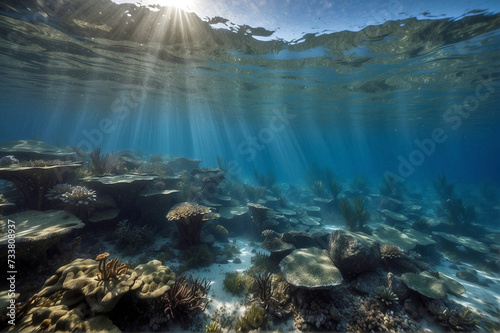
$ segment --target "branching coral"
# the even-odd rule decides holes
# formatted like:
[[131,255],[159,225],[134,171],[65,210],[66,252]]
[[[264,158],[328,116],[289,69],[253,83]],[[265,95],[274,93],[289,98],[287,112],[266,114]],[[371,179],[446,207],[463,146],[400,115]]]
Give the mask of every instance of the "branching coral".
[[64,210],[70,211],[78,217],[84,219],[89,217],[93,210],[93,204],[96,200],[96,192],[83,186],[74,186],[64,183],[56,185],[49,190],[45,196],[48,200],[52,201],[55,206],[58,206],[58,203],[62,204]]
[[399,300],[396,294],[390,290],[390,289],[384,286],[380,286],[376,288],[375,289],[376,298],[386,305],[390,305],[398,301]]
[[199,280],[198,278],[194,280],[191,277],[187,278],[184,274],[176,279],[176,281],[166,293],[162,296],[161,301],[164,305],[164,312],[168,314],[171,318],[185,323],[195,312],[204,310],[208,301],[206,297],[210,288],[210,282],[205,279]]
[[399,259],[402,255],[403,257],[404,252],[400,247],[393,245],[384,245],[380,247],[381,258],[386,261],[392,260],[395,259]]
[[58,200],[63,201],[63,199],[62,195],[66,193],[71,191],[72,187],[70,184],[65,183],[61,183],[56,185],[52,188],[48,190],[46,195],[44,196],[49,200]]
[[193,203],[188,202],[184,202],[173,207],[166,216],[168,220],[176,223],[179,235],[179,248],[187,248],[193,245],[197,245],[201,243],[200,235],[203,224],[209,220],[218,218],[219,215],[211,212],[211,210],[207,207]]
[[97,275],[96,280],[100,282],[109,281],[114,279],[118,279],[121,275],[126,274],[129,266],[128,262],[120,265],[119,266],[120,260],[116,258],[106,263],[106,262],[109,257],[109,253],[105,252],[97,256],[95,260],[99,262],[98,268],[99,272]]

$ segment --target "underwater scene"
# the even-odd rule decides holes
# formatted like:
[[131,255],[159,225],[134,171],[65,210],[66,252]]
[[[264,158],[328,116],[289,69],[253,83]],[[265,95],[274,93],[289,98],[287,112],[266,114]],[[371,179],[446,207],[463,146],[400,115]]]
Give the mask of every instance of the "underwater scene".
[[386,1],[172,0],[3,0],[0,6],[0,266],[5,276],[0,283],[0,331],[14,332],[500,332],[500,2],[491,0],[450,2],[397,0]]

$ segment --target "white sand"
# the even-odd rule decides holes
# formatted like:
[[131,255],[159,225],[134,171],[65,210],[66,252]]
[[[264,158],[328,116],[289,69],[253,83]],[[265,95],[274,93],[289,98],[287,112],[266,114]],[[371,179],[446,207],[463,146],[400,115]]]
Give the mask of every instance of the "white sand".
[[[500,313],[500,276],[497,274],[491,274],[478,270],[477,271],[479,280],[483,280],[488,279],[489,286],[486,287],[460,279],[456,275],[456,270],[448,267],[453,264],[446,259],[442,259],[441,265],[435,267],[436,270],[454,279],[462,284],[467,291],[459,297],[448,294],[448,298],[464,306],[467,306],[473,309],[479,314],[487,316],[493,321],[500,322],[500,318],[496,317],[492,313]],[[467,266],[473,269],[473,267],[467,264],[462,264],[458,266]]]

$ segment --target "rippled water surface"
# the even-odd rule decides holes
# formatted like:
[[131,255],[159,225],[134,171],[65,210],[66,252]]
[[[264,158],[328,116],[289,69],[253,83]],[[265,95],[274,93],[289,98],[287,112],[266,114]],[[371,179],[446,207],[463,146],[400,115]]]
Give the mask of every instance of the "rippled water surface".
[[1,141],[34,138],[60,145],[78,145],[86,149],[101,147],[105,150],[135,149],[147,152],[201,158],[206,165],[214,166],[216,155],[235,162],[241,175],[250,175],[253,169],[274,171],[282,181],[300,181],[312,163],[328,165],[345,177],[367,174],[378,179],[387,171],[397,173],[402,158],[408,160],[420,142],[434,141],[432,152],[423,156],[409,179],[434,178],[442,169],[463,180],[498,179],[499,147],[497,135],[499,120],[500,15],[478,7],[458,18],[407,18],[366,26],[356,31],[308,33],[290,42],[273,36],[274,31],[242,24],[231,25],[222,17],[202,17],[173,8],[141,7],[101,0],[53,2],[33,1],[4,1],[0,7],[0,104],[2,115]]

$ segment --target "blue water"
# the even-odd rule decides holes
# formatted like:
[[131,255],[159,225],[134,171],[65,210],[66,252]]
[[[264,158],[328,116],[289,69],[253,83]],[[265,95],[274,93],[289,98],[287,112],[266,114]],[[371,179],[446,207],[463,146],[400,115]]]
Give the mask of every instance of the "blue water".
[[[278,182],[305,185],[307,171],[317,165],[330,168],[342,182],[364,176],[377,188],[387,175],[407,184],[427,183],[443,171],[450,179],[464,185],[487,181],[499,185],[500,143],[498,139],[500,94],[500,18],[498,14],[481,12],[451,19],[412,18],[365,27],[359,31],[342,31],[303,36],[291,43],[281,40],[262,41],[248,33],[211,28],[193,14],[181,16],[177,21],[158,21],[157,30],[148,25],[160,16],[143,7],[136,21],[122,13],[123,7],[112,7],[119,19],[102,19],[98,12],[110,4],[105,1],[93,1],[84,16],[80,1],[71,7],[47,8],[20,1],[3,6],[1,12],[0,83],[0,141],[34,139],[60,146],[78,146],[87,151],[100,147],[104,153],[129,149],[144,155],[184,156],[203,160],[201,166],[216,167],[218,155],[228,163],[231,176],[253,182],[253,171],[275,174]],[[170,34],[162,30],[164,24],[175,32]]]

